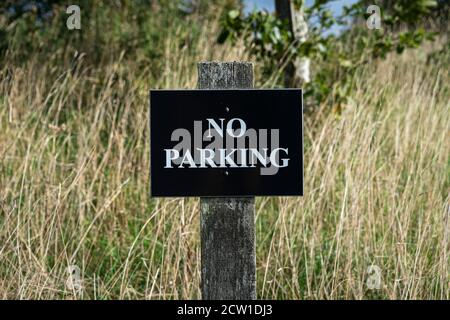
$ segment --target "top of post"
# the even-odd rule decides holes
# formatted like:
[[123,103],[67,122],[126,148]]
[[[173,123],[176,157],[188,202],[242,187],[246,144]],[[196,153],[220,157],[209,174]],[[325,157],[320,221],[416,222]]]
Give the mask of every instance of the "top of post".
[[225,89],[248,88],[253,88],[253,63],[242,61],[225,62],[211,61],[198,62],[198,89]]

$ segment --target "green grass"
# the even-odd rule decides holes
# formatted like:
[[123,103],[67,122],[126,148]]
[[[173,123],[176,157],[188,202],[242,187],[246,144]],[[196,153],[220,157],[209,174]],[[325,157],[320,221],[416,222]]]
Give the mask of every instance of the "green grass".
[[[217,45],[218,20],[210,16],[206,19],[176,17],[171,23],[167,15],[159,14],[147,22],[148,31],[138,30],[136,20],[129,20],[126,32],[127,40],[109,45],[107,39],[122,36],[117,27],[103,27],[100,34],[89,28],[83,31],[83,41],[75,34],[69,37],[65,47],[58,43],[34,43],[25,60],[19,37],[12,41],[0,69],[0,298],[45,299],[171,299],[200,297],[199,199],[149,199],[149,180],[148,90],[152,88],[196,88],[196,63],[203,60],[252,60],[241,45]],[[305,117],[305,197],[262,197],[256,201],[257,273],[257,298],[294,299],[449,299],[450,251],[449,195],[450,187],[450,84],[444,57],[429,63],[420,58],[423,48],[362,67],[352,92],[351,103],[338,107],[328,104],[313,106]],[[81,268],[84,290],[78,295],[66,288],[67,267],[74,264]],[[382,288],[374,291],[367,288],[367,268],[373,264],[382,270]],[[260,63],[255,62],[256,85],[276,86],[262,76]],[[46,41],[59,34],[55,26],[49,26],[49,35],[38,35]],[[167,26],[167,33],[161,34],[159,25]],[[120,20],[132,14],[124,11]]]

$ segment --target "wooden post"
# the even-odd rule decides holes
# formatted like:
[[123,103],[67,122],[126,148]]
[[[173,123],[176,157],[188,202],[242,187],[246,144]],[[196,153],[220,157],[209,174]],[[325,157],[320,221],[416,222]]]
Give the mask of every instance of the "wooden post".
[[[202,298],[208,300],[215,299],[219,300],[232,299],[256,299],[256,266],[254,197],[236,198],[213,198],[200,198],[201,216],[201,262]],[[253,64],[246,62],[199,62],[198,67],[198,89],[220,89],[253,88]]]

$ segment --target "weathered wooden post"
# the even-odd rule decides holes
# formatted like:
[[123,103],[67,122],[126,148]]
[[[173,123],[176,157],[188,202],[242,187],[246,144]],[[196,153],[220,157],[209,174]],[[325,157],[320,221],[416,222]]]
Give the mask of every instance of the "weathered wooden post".
[[[256,265],[254,197],[230,198],[200,198],[201,210],[201,263],[202,299],[256,299]],[[222,89],[253,88],[253,64],[246,62],[199,62],[198,67],[198,89]]]
[[255,196],[294,196],[303,195],[302,108],[302,92],[298,89],[253,89],[253,64],[246,62],[200,62],[198,66],[199,77],[197,90],[150,90],[150,129],[151,197],[200,197],[201,221],[201,259],[202,299],[256,299]]

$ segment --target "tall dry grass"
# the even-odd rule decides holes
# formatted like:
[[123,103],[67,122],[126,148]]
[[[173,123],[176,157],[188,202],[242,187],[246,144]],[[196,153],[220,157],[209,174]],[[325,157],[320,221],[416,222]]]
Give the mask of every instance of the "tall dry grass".
[[[91,64],[83,53],[74,56],[62,51],[43,57],[38,53],[29,61],[17,63],[14,52],[9,52],[1,68],[0,95],[0,298],[39,299],[60,298],[113,299],[117,298],[158,299],[200,298],[199,199],[149,199],[148,88],[196,88],[196,62],[202,60],[249,60],[242,46],[217,46],[213,42],[216,26],[207,25],[193,47],[177,45],[179,34],[167,35],[161,65],[143,68],[124,52],[112,51],[104,55],[99,63]],[[258,197],[256,208],[257,238],[257,298],[312,299],[449,299],[450,253],[449,193],[450,189],[450,99],[449,74],[440,65],[428,65],[417,50],[399,57],[395,56],[362,69],[351,102],[340,114],[330,111],[331,105],[320,106],[305,118],[305,197]],[[77,265],[81,271],[83,290],[79,295],[66,287],[68,265]],[[380,267],[382,279],[380,290],[369,290],[367,268],[373,265]],[[149,76],[156,67],[163,71],[156,77]]]

